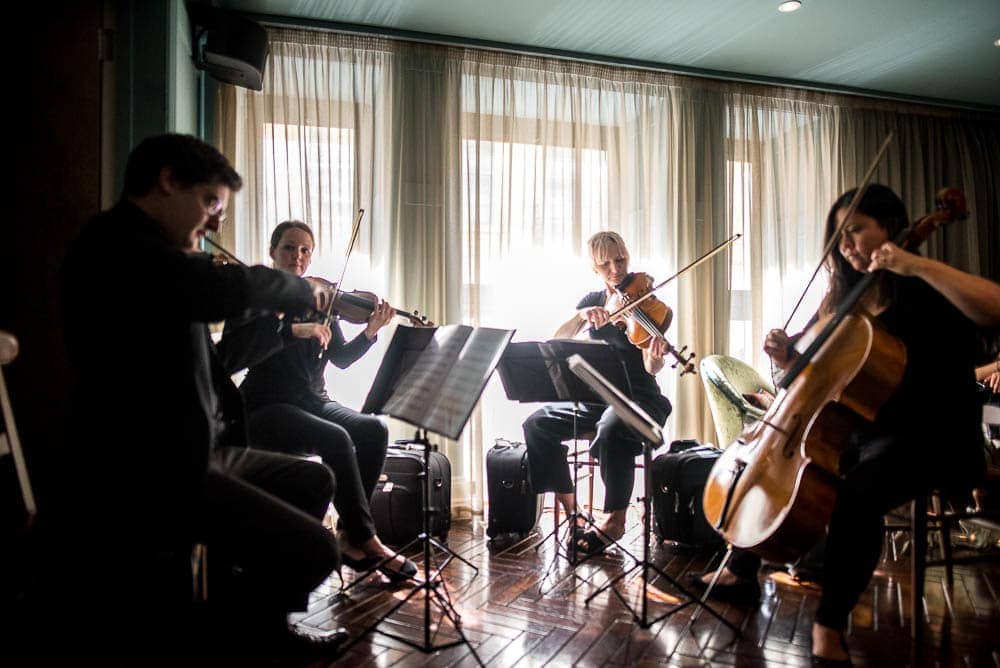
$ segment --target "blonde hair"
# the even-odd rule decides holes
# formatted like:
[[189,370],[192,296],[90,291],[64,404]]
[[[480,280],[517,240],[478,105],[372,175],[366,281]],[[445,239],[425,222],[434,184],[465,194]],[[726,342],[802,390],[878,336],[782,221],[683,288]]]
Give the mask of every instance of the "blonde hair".
[[602,231],[591,236],[587,243],[594,263],[598,264],[603,261],[620,257],[629,258],[629,254],[625,243],[621,236],[616,232],[612,231]]

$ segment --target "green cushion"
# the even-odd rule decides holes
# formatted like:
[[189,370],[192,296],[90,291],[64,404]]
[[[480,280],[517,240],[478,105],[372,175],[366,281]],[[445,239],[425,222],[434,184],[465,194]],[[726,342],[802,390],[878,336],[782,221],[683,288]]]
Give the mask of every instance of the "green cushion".
[[736,439],[746,425],[755,421],[764,415],[764,411],[754,406],[743,397],[743,393],[752,393],[762,389],[774,395],[775,391],[771,383],[760,375],[756,370],[736,358],[720,355],[710,355],[703,358],[700,363],[700,371],[715,425],[719,446],[725,448]]

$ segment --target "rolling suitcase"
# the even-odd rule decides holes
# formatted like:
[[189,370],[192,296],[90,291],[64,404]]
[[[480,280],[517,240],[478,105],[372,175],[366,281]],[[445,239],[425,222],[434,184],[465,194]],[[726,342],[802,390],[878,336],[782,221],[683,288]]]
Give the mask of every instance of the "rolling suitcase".
[[[388,447],[385,464],[371,500],[371,510],[379,538],[386,544],[399,547],[416,538],[422,530],[423,514],[423,482],[421,476],[423,468],[423,443],[409,441],[397,441]],[[451,523],[451,465],[446,456],[432,445],[429,460],[430,490],[430,533],[444,542],[447,538]]]
[[709,472],[721,454],[721,450],[711,445],[702,445],[692,441],[675,441],[668,452],[658,456],[652,461],[653,507],[657,534],[661,539],[673,541],[697,548],[715,547],[722,543],[721,537],[708,523],[702,507],[702,496]]
[[488,523],[486,533],[491,539],[504,534],[528,534],[534,529],[540,516],[543,496],[534,493],[530,486],[526,447],[524,443],[508,441],[504,439],[496,439],[495,445],[486,453],[486,471],[488,495]]

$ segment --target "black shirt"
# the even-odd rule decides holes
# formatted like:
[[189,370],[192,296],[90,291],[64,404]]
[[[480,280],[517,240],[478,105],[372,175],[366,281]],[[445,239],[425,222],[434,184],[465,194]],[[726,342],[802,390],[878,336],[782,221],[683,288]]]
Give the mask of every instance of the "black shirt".
[[308,410],[330,400],[325,387],[324,372],[328,361],[340,368],[345,368],[364,355],[377,339],[369,340],[363,331],[348,343],[336,321],[330,325],[332,338],[323,355],[319,355],[319,344],[313,339],[302,339],[291,336],[291,325],[271,315],[244,320],[228,321],[219,347],[224,363],[232,372],[249,366],[248,373],[240,387],[248,409],[252,411],[262,406],[277,403],[292,403]]

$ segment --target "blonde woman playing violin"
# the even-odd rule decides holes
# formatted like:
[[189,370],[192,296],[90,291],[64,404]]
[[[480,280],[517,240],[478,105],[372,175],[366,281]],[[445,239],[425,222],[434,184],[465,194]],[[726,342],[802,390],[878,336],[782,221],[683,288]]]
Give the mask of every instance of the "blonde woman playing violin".
[[[333,503],[339,514],[338,533],[344,563],[360,573],[367,570],[392,553],[378,538],[368,504],[385,461],[388,439],[387,427],[375,416],[362,414],[329,398],[323,377],[328,361],[343,369],[362,357],[376,341],[378,331],[390,322],[396,312],[386,301],[377,301],[363,331],[347,342],[337,322],[287,322],[271,314],[237,322],[227,322],[219,348],[228,368],[250,367],[240,389],[247,405],[250,437],[255,447],[286,453],[318,455],[335,474],[337,485]],[[299,221],[287,221],[278,225],[271,236],[269,253],[275,267],[303,277],[311,262],[315,239],[309,226]],[[414,576],[417,568],[410,560],[398,556],[380,570],[394,582]]]
[[[535,412],[522,424],[527,448],[532,486],[537,494],[552,490],[569,515],[575,510],[575,497],[563,440],[574,437],[574,422],[577,433],[597,432],[591,444],[591,453],[598,459],[605,488],[605,519],[592,530],[580,517],[573,531],[577,550],[585,554],[595,554],[604,550],[612,539],[619,539],[625,532],[626,513],[634,482],[634,457],[641,453],[641,444],[627,427],[609,407],[601,404],[582,404],[578,411],[572,403],[547,405]],[[654,338],[648,348],[640,349],[633,345],[622,331],[609,322],[609,306],[616,293],[615,289],[628,275],[629,253],[622,238],[616,232],[596,233],[588,242],[594,272],[602,281],[602,290],[586,294],[577,305],[577,314],[558,330],[556,337],[571,336],[588,327],[590,338],[607,342],[620,356],[625,365],[635,401],[662,426],[671,411],[670,403],[660,392],[654,375],[663,368],[666,343],[662,338]]]

